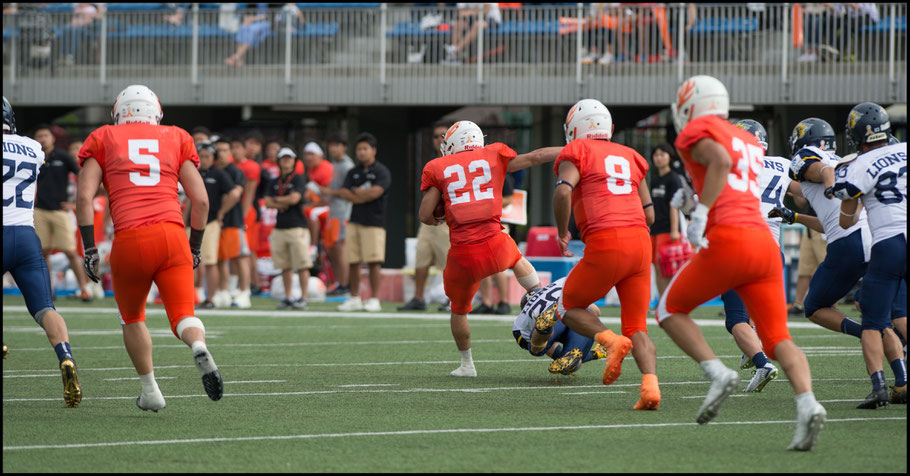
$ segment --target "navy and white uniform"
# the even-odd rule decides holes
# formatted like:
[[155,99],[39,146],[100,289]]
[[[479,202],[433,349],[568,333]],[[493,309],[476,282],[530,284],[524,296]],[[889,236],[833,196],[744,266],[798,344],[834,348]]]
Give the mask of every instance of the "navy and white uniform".
[[[553,308],[560,317],[565,311],[562,301],[562,292],[567,278],[563,277],[546,286],[529,299],[513,323],[513,336],[520,347],[530,352],[530,344],[531,334],[534,330],[536,318],[547,309]],[[556,342],[562,343],[563,347],[551,356],[554,360],[561,357],[574,348],[578,348],[584,356],[582,362],[592,360],[591,349],[594,344],[594,339],[585,337],[572,331],[560,320],[554,325],[546,346],[540,354],[530,354],[539,357]]]
[[[772,156],[766,156],[763,160],[763,167],[759,175],[760,185],[762,191],[760,206],[761,211],[776,243],[780,246],[780,229],[782,221],[780,217],[771,218],[767,215],[774,207],[783,206],[783,198],[786,194],[792,180],[788,173],[790,161],[782,157]],[[749,323],[749,318],[744,303],[734,290],[729,290],[720,296],[724,304],[725,318],[725,325],[728,331],[732,333],[732,328],[739,323]],[[781,259],[783,262],[783,255],[781,251]]]
[[54,309],[48,269],[41,252],[41,243],[34,230],[34,208],[39,170],[45,160],[45,155],[39,143],[32,139],[14,134],[4,133],[3,141],[3,273],[10,272],[23,295],[29,312],[37,320],[49,309]]
[[907,155],[906,142],[870,150],[860,154],[853,161],[838,169],[836,174],[835,195],[842,200],[859,198],[868,214],[868,220],[872,236],[871,256],[863,282],[860,304],[863,312],[862,328],[880,330],[891,327],[891,317],[906,317],[907,194]]
[[818,162],[835,168],[840,159],[836,155],[813,146],[807,146],[797,152],[791,160],[790,177],[800,183],[803,195],[814,209],[825,232],[827,244],[827,255],[812,277],[804,304],[806,317],[812,316],[818,309],[830,307],[847,294],[865,273],[871,250],[872,239],[866,217],[867,213],[864,208],[860,213],[857,223],[846,230],[840,227],[840,200],[826,198],[824,194],[825,184],[805,180],[804,175],[811,164]]

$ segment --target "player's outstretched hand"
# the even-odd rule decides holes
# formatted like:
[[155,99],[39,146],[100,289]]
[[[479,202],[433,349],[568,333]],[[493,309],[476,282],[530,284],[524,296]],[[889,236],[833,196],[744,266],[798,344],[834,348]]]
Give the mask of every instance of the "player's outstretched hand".
[[699,203],[692,212],[690,221],[687,228],[687,237],[696,249],[707,248],[708,244],[708,241],[704,234],[706,226],[709,207]]
[[768,218],[775,218],[780,217],[789,224],[793,224],[796,220],[797,213],[785,207],[779,206],[775,206],[772,210],[768,212]]
[[568,232],[563,236],[558,237],[558,244],[560,251],[564,257],[572,257],[575,255],[570,251],[568,250],[568,246],[571,236]]
[[99,256],[97,248],[92,248],[85,250],[84,265],[86,275],[96,283],[100,282],[100,279],[97,274],[99,267]]
[[193,258],[193,268],[196,269],[199,265],[201,261],[201,253],[200,249],[192,249],[191,247],[191,250]]

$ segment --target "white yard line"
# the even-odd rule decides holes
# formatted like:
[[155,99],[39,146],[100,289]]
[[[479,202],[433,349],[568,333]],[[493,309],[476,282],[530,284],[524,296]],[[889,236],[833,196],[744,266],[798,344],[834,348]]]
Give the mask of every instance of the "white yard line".
[[[47,445],[4,446],[3,451],[39,450],[46,449],[72,449],[102,447],[117,447],[151,445],[163,445],[197,443],[214,443],[303,439],[316,439],[367,436],[371,437],[469,433],[526,432],[533,431],[627,429],[676,427],[695,427],[698,423],[690,422],[671,423],[627,424],[534,427],[488,428],[471,428],[364,432],[256,436],[240,437],[219,437],[163,440],[149,440]],[[711,425],[755,425],[778,424],[794,424],[794,420],[781,420],[777,421],[758,421],[712,422]],[[857,422],[895,420],[906,420],[906,417],[884,417],[880,418],[861,418],[829,419],[825,423]]]
[[288,381],[286,380],[251,380],[247,381],[225,381],[224,384],[238,384],[259,383],[283,383]]
[[[135,381],[139,380],[139,377],[128,377],[124,378],[106,378],[102,380],[109,381]],[[169,376],[171,377],[165,377],[159,376],[154,378],[157,380],[171,379],[175,379],[178,377]]]

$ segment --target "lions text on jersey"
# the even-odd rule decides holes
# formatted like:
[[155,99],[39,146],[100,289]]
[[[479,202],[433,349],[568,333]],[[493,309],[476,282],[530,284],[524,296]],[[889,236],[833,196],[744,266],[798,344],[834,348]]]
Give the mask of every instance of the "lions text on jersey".
[[564,315],[565,311],[562,304],[562,294],[566,279],[567,278],[563,277],[546,286],[532,297],[525,305],[513,323],[513,331],[519,331],[525,340],[530,341],[532,332],[535,325],[535,319],[544,311],[555,305],[557,306],[557,315],[560,316]]
[[39,170],[45,159],[45,154],[39,143],[32,139],[14,134],[3,134],[3,226],[34,226],[33,210]]
[[855,160],[837,170],[836,176],[835,193],[840,199],[860,198],[868,215],[868,221],[872,236],[872,245],[898,234],[906,234],[907,212],[907,161],[906,142],[893,145],[881,147],[859,154]]
[[784,198],[792,180],[787,172],[791,162],[782,157],[772,156],[765,156],[763,160],[763,167],[759,176],[762,193],[760,206],[761,212],[769,227],[776,243],[780,244],[780,226],[783,220],[779,217],[769,218],[768,213],[775,207],[782,207]]

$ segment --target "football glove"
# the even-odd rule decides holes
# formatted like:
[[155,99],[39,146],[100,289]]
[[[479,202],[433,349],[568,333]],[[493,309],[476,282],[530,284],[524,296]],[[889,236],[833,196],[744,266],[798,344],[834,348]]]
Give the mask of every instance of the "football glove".
[[687,239],[694,245],[696,249],[707,248],[708,244],[708,241],[704,235],[707,222],[707,218],[709,207],[702,204],[698,204],[691,213],[691,218],[688,225],[687,232]]
[[201,253],[200,249],[195,249],[191,248],[192,255],[193,259],[193,269],[196,269],[199,265],[201,261]]
[[693,189],[685,182],[683,182],[682,186],[676,191],[670,201],[670,205],[682,211],[685,215],[689,215],[693,210],[697,204],[697,197],[695,194]]
[[571,234],[567,232],[565,236],[558,237],[558,244],[560,251],[564,257],[572,257],[575,255],[570,251],[568,249],[568,245],[571,238]]
[[825,197],[829,199],[833,199],[835,195],[834,190],[834,186],[829,187],[825,188],[824,192],[823,192]]
[[100,282],[100,279],[97,274],[99,269],[99,265],[100,257],[97,248],[93,247],[85,250],[84,263],[84,268],[86,272],[86,275],[96,283]]
[[768,212],[768,218],[775,218],[779,217],[789,224],[793,224],[796,220],[798,213],[791,210],[785,207],[777,206]]

